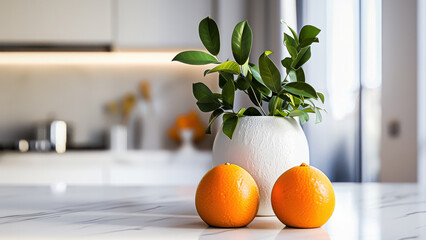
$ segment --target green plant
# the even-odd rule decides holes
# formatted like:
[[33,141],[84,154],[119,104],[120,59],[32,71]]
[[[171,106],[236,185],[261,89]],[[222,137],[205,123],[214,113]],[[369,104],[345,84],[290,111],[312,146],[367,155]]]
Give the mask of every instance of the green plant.
[[[211,125],[219,116],[223,114],[223,132],[231,139],[240,117],[247,116],[272,116],[288,118],[297,116],[302,124],[309,120],[309,113],[316,114],[316,123],[321,122],[322,118],[320,110],[326,111],[316,106],[314,100],[320,100],[324,104],[324,95],[305,82],[305,76],[302,66],[311,58],[311,44],[319,41],[317,36],[321,30],[308,24],[302,28],[299,35],[288,26],[293,36],[284,33],[284,44],[290,56],[283,59],[281,63],[286,70],[286,76],[282,78],[279,70],[269,57],[272,51],[266,51],[259,57],[258,66],[249,61],[252,45],[252,31],[247,21],[242,21],[235,26],[232,36],[232,53],[235,60],[222,62],[217,57],[220,50],[220,42],[219,31],[216,23],[211,17],[207,17],[199,23],[199,36],[208,53],[201,51],[185,51],[176,55],[172,61],[177,61],[187,64],[195,65],[216,64],[213,68],[205,70],[204,75],[218,72],[219,87],[222,89],[221,93],[214,93],[204,84],[200,82],[193,84],[193,93],[197,101],[197,105],[202,112],[212,112],[206,133],[211,133],[210,129]],[[236,90],[244,91],[256,107],[243,108],[236,112],[234,110],[234,98]],[[262,108],[265,101],[268,105],[269,114]]]

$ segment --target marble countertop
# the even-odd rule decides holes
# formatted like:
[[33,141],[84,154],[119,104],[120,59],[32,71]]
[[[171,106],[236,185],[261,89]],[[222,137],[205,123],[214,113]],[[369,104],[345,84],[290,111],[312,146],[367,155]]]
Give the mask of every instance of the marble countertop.
[[426,239],[426,188],[415,184],[365,184],[335,183],[336,199],[336,209],[328,223],[321,228],[313,229],[297,229],[287,228],[274,217],[258,217],[245,228],[228,229],[224,228],[211,228],[204,224],[195,211],[194,200],[195,187],[58,187],[0,186],[0,239],[74,239],[78,238],[99,239],[312,239],[346,239],[387,239]]

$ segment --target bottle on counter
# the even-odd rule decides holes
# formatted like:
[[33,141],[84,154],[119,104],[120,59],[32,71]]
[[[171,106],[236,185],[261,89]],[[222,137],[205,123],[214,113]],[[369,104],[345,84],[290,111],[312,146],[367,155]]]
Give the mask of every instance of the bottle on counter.
[[136,150],[145,149],[151,150],[154,149],[159,149],[161,146],[161,140],[158,121],[157,120],[157,116],[151,96],[150,86],[148,82],[142,81],[139,85],[139,94],[138,99],[135,106],[131,112],[129,116],[128,123],[128,149]]
[[122,154],[120,153],[127,151],[128,145],[127,123],[131,110],[134,106],[136,101],[136,97],[132,94],[128,94],[123,97],[122,101],[110,101],[106,106],[106,111],[108,115],[109,135],[109,149],[114,152]]

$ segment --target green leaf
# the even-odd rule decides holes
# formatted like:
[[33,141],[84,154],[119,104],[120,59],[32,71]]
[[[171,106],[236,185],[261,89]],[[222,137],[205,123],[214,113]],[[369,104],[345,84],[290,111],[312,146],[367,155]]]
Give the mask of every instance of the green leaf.
[[210,102],[215,102],[220,103],[218,99],[217,98],[206,85],[200,82],[193,84],[193,91],[194,97],[198,100],[202,99],[202,98],[206,97],[212,101]]
[[316,107],[316,109],[324,111],[326,113],[328,112],[326,110],[319,107]]
[[283,97],[284,96],[288,98],[290,102],[293,106],[295,105],[294,96],[292,94],[286,93],[284,95],[280,95],[280,97]]
[[295,95],[311,98],[317,98],[317,96],[316,92],[314,88],[308,84],[304,82],[291,82],[289,83],[288,83],[283,87],[286,91],[291,93]]
[[315,39],[318,34],[319,34],[321,30],[311,25],[307,25],[303,26],[300,32],[299,39],[299,43],[301,43],[309,39]]
[[237,87],[239,90],[243,90],[243,91],[248,89],[251,85],[250,86],[250,81],[245,77],[241,75],[239,75],[236,82]]
[[239,74],[240,72],[239,65],[236,63],[232,61],[226,61],[212,69],[208,72],[208,74],[216,72],[224,72],[234,74]]
[[301,68],[300,68],[296,70],[296,77],[298,82],[305,82],[305,77],[304,70]]
[[315,124],[316,123],[320,123],[322,120],[322,116],[319,109],[315,108],[316,118]]
[[298,109],[293,109],[295,110],[290,111],[288,115],[290,117],[303,116],[305,114],[302,110]]
[[275,111],[277,109],[281,111],[282,110],[283,100],[280,98],[278,96],[274,103],[274,107]]
[[309,115],[307,113],[303,112],[303,116],[300,116],[299,119],[301,124],[303,124],[307,122],[308,120],[309,122]]
[[302,104],[302,100],[299,98],[295,96],[293,96],[294,104],[292,105],[296,108],[297,108]]
[[211,69],[206,69],[208,70],[205,70],[203,75],[206,76],[210,70]]
[[[307,103],[303,103],[301,104],[302,108],[309,108],[311,105],[308,104]],[[306,110],[306,109],[301,109],[304,110],[305,112],[309,110]],[[306,111],[305,110],[306,110]]]
[[266,102],[269,102],[271,100],[272,96],[271,94],[271,96],[267,96],[263,94],[261,94],[262,100]]
[[296,49],[297,49],[298,45],[298,42],[293,38],[286,33],[284,33],[284,44],[287,46],[285,47],[290,46],[291,46]]
[[291,31],[294,38],[294,40],[295,38],[297,42],[298,40],[297,33],[294,31],[296,30],[294,30],[283,20],[281,20],[281,23],[285,24],[289,29]]
[[219,75],[219,87],[222,88],[224,88],[222,87],[226,84],[227,80],[223,77],[221,73]]
[[298,69],[300,67],[310,59],[311,55],[310,45],[306,47],[302,48],[298,54],[295,60],[293,61],[292,66],[294,69]]
[[223,104],[221,107],[225,110],[232,110],[233,108],[233,107],[227,104]]
[[317,38],[308,38],[310,39],[306,39],[299,44],[299,47],[300,49],[304,47],[309,46],[314,42],[319,42],[319,39]]
[[219,86],[221,89],[225,85],[227,81],[234,81],[234,78],[232,74],[225,72],[219,72]]
[[277,96],[272,96],[271,100],[270,100],[268,105],[268,109],[270,113],[270,115],[273,115],[275,112],[275,110],[282,110],[282,99]]
[[222,95],[219,93],[213,93],[218,99],[222,99]]
[[[238,123],[239,118],[237,116],[233,115],[226,115],[228,114],[224,115],[223,129],[223,133],[229,137],[231,140],[233,135],[233,134],[236,127]],[[228,117],[224,118],[226,117],[224,116],[230,116]]]
[[262,79],[260,75],[258,66],[257,66],[253,64],[251,65],[249,65],[250,72],[251,72],[254,79],[254,82],[252,79],[252,86],[262,93],[267,96],[271,96],[272,95],[272,91],[268,88],[267,88]]
[[207,17],[201,21],[199,25],[199,35],[202,42],[206,49],[212,54],[216,56],[219,52],[220,50],[220,40],[219,31],[217,25],[215,21],[209,17]]
[[205,52],[199,51],[185,51],[176,55],[172,60],[173,61],[178,61],[186,64],[197,65],[202,65],[214,63],[219,63],[215,57]]
[[212,102],[204,102],[204,97],[196,103],[199,109],[203,112],[210,112],[215,110],[219,108],[221,105],[220,103]]
[[292,47],[293,46],[286,45],[286,47],[292,58],[295,59],[297,56],[297,52],[296,48]]
[[287,117],[288,115],[288,113],[283,111],[281,111],[277,109],[276,109],[274,113],[274,116],[283,117]]
[[302,110],[303,111],[306,113],[315,113],[315,109],[314,111],[313,109],[309,107]]
[[232,38],[232,50],[234,58],[238,64],[242,65],[246,62],[249,57],[251,51],[252,45],[252,31],[247,21],[243,21],[239,23],[238,23],[234,29],[233,31]]
[[210,117],[207,129],[206,130],[206,134],[211,134],[211,126],[214,121],[222,114],[225,112],[221,109],[216,109],[210,116]]
[[277,97],[278,96],[272,96],[272,97],[268,104],[268,108],[270,115],[272,115],[274,111],[274,103]]
[[249,65],[248,65],[249,63],[248,58],[247,60],[241,67],[241,74],[242,72],[243,76],[247,76],[247,74],[249,71]]
[[292,65],[293,61],[291,58],[287,57],[288,58],[284,58],[281,62],[281,63],[283,66],[284,67],[287,69],[292,69]]
[[272,91],[263,84],[263,82],[260,82],[258,79],[254,78],[254,79],[251,83],[252,87],[254,88],[266,96],[272,96]]
[[263,115],[259,112],[259,110],[253,107],[249,107],[244,113],[245,116],[259,116]]
[[278,93],[280,91],[281,87],[281,76],[279,71],[275,65],[269,58],[266,54],[267,53],[263,53],[260,57],[259,60],[259,64],[260,74],[262,79],[266,86],[274,92]]
[[325,112],[326,114],[327,112],[328,111],[322,108],[316,107],[317,109]]
[[288,77],[290,82],[294,82],[298,81],[297,77],[296,72],[295,70],[290,70],[288,73]]
[[209,112],[215,110],[221,106],[221,104],[217,96],[213,94],[210,90],[205,84],[201,83],[194,83],[193,86],[193,91],[194,97],[198,100],[197,103],[196,103],[200,110],[204,112]]
[[297,56],[297,52],[298,44],[292,37],[285,33],[284,34],[284,44],[286,47],[292,58],[295,59]]
[[235,89],[234,82],[232,81],[227,81],[223,88],[222,93],[223,102],[232,108],[233,106],[234,101]]
[[222,121],[223,119],[223,122],[227,120],[229,118],[233,116],[237,116],[236,115],[235,113],[225,113],[223,116]]
[[317,94],[323,104],[324,104],[325,99],[323,94],[319,92],[317,92]]
[[220,105],[220,102],[218,102],[214,99],[217,98],[216,94],[215,96],[214,94],[214,98],[213,98],[209,96],[204,96],[200,98],[199,98],[197,102],[202,103],[219,103]]
[[257,106],[261,107],[262,101],[262,97],[260,92],[256,89],[252,87],[248,89],[247,92],[250,99],[255,106]]
[[[306,100],[309,101],[314,108],[316,107],[314,102],[312,100],[308,99]],[[306,104],[306,103],[305,102],[305,104]],[[308,105],[309,105],[309,104],[308,103]]]
[[258,79],[261,83],[263,83],[263,79],[262,81],[259,71],[259,67],[256,65],[252,63],[249,63],[249,69],[252,74],[254,78]]

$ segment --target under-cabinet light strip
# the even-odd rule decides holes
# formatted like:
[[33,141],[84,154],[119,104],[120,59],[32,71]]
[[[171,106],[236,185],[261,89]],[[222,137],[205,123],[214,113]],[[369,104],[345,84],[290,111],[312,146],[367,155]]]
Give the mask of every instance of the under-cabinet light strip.
[[170,64],[172,59],[180,51],[161,51],[157,52],[0,52],[0,65],[43,65],[47,64],[56,65],[83,65],[87,64],[100,65],[116,65],[149,64]]

